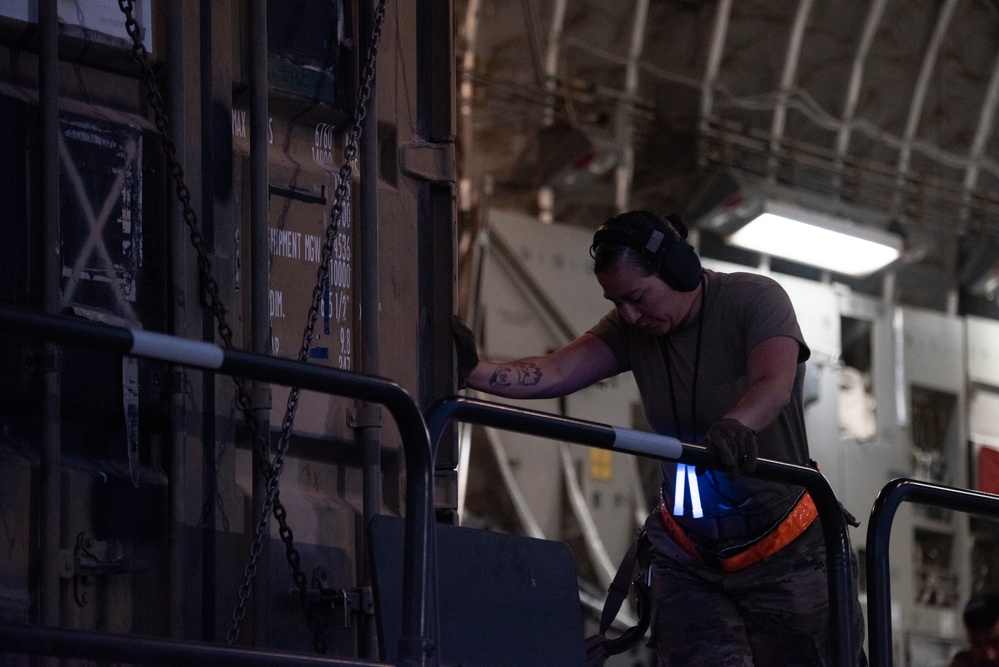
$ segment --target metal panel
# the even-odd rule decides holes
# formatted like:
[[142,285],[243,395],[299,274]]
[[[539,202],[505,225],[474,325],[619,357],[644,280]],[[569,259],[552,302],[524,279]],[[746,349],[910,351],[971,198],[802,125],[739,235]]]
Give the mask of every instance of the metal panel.
[[[343,40],[346,29],[343,3],[324,0],[285,0],[279,3],[267,2],[267,42],[269,57],[267,73],[272,90],[332,103],[339,108],[345,107],[348,100],[348,87],[345,83],[347,69],[340,64],[345,55],[338,46]],[[331,36],[337,37],[331,45]]]
[[905,371],[910,384],[957,394],[963,393],[964,375],[961,361],[964,357],[964,345],[963,324],[956,317],[926,310],[904,309],[904,346]]
[[994,447],[999,447],[999,391],[981,387],[972,390],[969,400],[969,414],[968,418],[970,438],[976,442],[990,445]]
[[[61,30],[68,35],[82,37],[89,41],[130,48],[131,40],[126,32],[123,16],[116,0],[90,0],[84,3],[72,0],[58,0],[58,17]],[[0,15],[23,21],[37,22],[38,3],[34,0],[5,0],[0,6]],[[144,47],[151,52],[153,48],[152,38],[150,0],[136,0],[133,14],[142,29]]]
[[[30,620],[29,613],[33,603],[33,594],[30,573],[35,561],[32,536],[33,523],[29,518],[32,514],[32,480],[37,463],[32,461],[34,457],[24,452],[11,451],[5,437],[0,452],[0,519],[5,527],[7,547],[0,554],[0,617],[27,624]],[[6,422],[3,431],[8,431]]]
[[[341,136],[333,122],[336,118],[315,114],[299,121],[293,120],[286,109],[273,110],[270,120],[268,227],[270,255],[270,272],[267,299],[269,306],[271,333],[270,353],[281,358],[296,359],[299,354],[308,313],[317,284],[317,273],[327,232],[341,157],[337,149]],[[356,370],[354,263],[354,214],[348,205],[335,236],[328,280],[321,287],[321,301],[308,356],[310,362],[345,370]],[[346,410],[350,403],[342,399],[305,393],[295,422],[296,432],[314,436],[335,435],[346,438]],[[238,103],[232,110],[233,147],[240,154],[248,154],[248,113]],[[274,406],[282,412],[271,419],[279,424],[288,396],[288,388],[273,386]],[[248,219],[248,197],[243,196],[243,218]],[[239,280],[248,287],[249,280],[244,274]],[[237,162],[237,168],[242,169],[246,162]],[[240,256],[247,256],[244,246]],[[249,179],[240,179],[245,186]]]
[[967,343],[968,347],[967,360],[968,379],[973,382],[999,387],[999,325],[996,321],[975,317],[967,317]]
[[[483,355],[499,359],[546,353],[585,331],[610,309],[594,276],[588,250],[593,235],[587,230],[558,224],[545,225],[535,218],[492,210],[489,217],[496,242],[503,242],[512,256],[500,263],[496,250],[489,255],[483,280],[484,344]],[[644,495],[632,456],[579,449],[571,452],[572,465],[602,544],[590,546],[599,554],[604,549],[611,560],[619,559],[628,546],[636,527],[632,517],[648,508],[635,506]],[[559,470],[564,464],[556,449],[541,447],[530,437],[505,432],[500,436],[519,483],[548,539],[562,539],[563,484]],[[617,425],[633,427],[634,409],[638,401],[637,390],[630,374],[618,376],[566,397],[563,401],[532,401],[532,408],[554,412]],[[525,286],[512,279],[507,262],[512,262],[525,281],[542,293],[540,302],[524,294]],[[558,309],[554,314],[539,311],[545,307]],[[565,326],[553,326],[556,320]]]
[[62,203],[62,308],[77,304],[114,314],[134,325],[140,321],[134,305],[138,297],[144,250],[143,235],[142,132],[133,127],[114,125],[95,119],[64,116],[61,121],[60,151],[64,184],[61,189]]
[[493,229],[506,243],[535,283],[546,291],[575,335],[581,334],[612,308],[612,304],[603,298],[601,289],[592,271],[592,264],[588,252],[593,233],[583,228],[560,225],[543,225],[537,218],[503,211],[490,211],[490,222]]
[[[150,101],[123,37],[124,17],[114,0],[74,3],[60,0],[61,80],[44,102],[61,113],[61,131],[43,135],[64,149],[44,151],[62,174],[62,243],[44,244],[57,265],[48,273],[65,284],[66,303],[76,314],[214,342],[219,335],[198,270],[210,264],[236,349],[250,349],[252,304],[269,307],[270,351],[276,356],[297,357],[344,145],[344,107],[352,106],[358,53],[357,3],[316,0],[269,4],[276,40],[252,42],[257,54],[271,45],[268,139],[267,259],[270,281],[262,290],[251,288],[248,219],[248,54],[250,34],[246,2],[136,2],[148,49],[163,36],[169,41],[155,72],[165,74],[168,124],[181,169],[163,170]],[[227,633],[257,515],[250,503],[250,451],[230,379],[195,370],[161,373],[158,361],[122,366],[114,354],[65,352],[67,388],[61,407],[67,418],[61,437],[64,464],[52,466],[54,479],[65,478],[65,455],[78,455],[90,468],[72,479],[73,502],[49,555],[92,524],[104,466],[129,485],[128,456],[139,453],[144,476],[156,465],[169,470],[169,534],[166,495],[147,506],[145,528],[164,541],[149,579],[126,584],[98,582],[97,594],[111,601],[114,630],[155,632],[215,642]],[[397,135],[447,146],[451,133],[451,95],[450,2],[434,1],[432,18],[404,3],[391,3],[379,57],[379,127],[366,126],[366,137],[381,141],[361,160],[378,181],[374,195],[383,200],[382,270],[373,276],[385,296],[365,313],[391,323],[376,343],[387,351],[384,373],[430,400],[452,390],[451,339],[430,327],[445,326],[451,305],[453,215],[449,183],[408,182],[399,178],[395,160]],[[326,567],[325,585],[358,595],[365,563],[360,516],[362,474],[347,417],[355,399],[306,392],[298,412],[296,436],[280,488],[307,578],[316,566]],[[39,93],[30,88],[37,71],[35,27],[5,16],[1,91],[2,137],[27,140],[0,142],[0,174],[10,177],[0,200],[12,222],[2,233],[5,274],[0,300],[25,305],[41,300],[41,233],[30,214],[44,195],[36,183],[41,142],[31,131]],[[336,236],[310,360],[313,364],[357,371],[360,285],[355,239],[359,226],[374,223],[350,207]],[[255,560],[254,604],[272,612],[239,640],[309,651],[312,639],[298,608],[287,601],[288,565],[283,554]],[[0,564],[4,615],[39,621],[26,594],[38,588],[37,574],[23,563],[39,560],[38,544],[25,546]],[[9,462],[11,425],[37,465],[37,412],[15,395],[0,415],[0,447]],[[384,506],[401,512],[404,467],[413,457],[375,451],[386,462]],[[14,462],[3,475],[3,487],[27,493],[22,503],[38,515],[37,471]],[[363,652],[353,621],[365,612],[358,610],[327,633],[332,653]],[[28,384],[19,348],[2,355],[4,399]],[[100,622],[96,607],[75,611],[71,596],[62,595],[62,619],[86,629]],[[93,26],[98,16],[110,26],[111,41],[72,30],[74,20]],[[281,409],[287,389],[253,393],[257,415],[271,403]],[[182,213],[171,177],[183,169],[191,208]],[[103,503],[99,526],[134,531]],[[91,44],[112,44],[82,56],[69,36],[85,36]],[[143,491],[165,488],[165,480],[137,476]],[[264,554],[285,549],[262,530]],[[385,449],[399,445],[397,426],[392,423]],[[32,21],[36,3],[25,2],[21,21]],[[136,429],[146,449],[125,448]],[[421,284],[420,267],[433,265],[434,276]],[[158,402],[162,391],[171,398],[172,414]],[[82,103],[74,98],[96,100],[110,110]],[[196,261],[190,241],[206,250]],[[137,386],[140,399],[120,395]],[[3,14],[23,7],[3,2]],[[152,24],[166,14],[167,25]]]

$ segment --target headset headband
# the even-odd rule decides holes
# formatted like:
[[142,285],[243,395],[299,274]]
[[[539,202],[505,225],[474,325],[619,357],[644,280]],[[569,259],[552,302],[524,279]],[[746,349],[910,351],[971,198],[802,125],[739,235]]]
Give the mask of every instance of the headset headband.
[[607,220],[595,233],[590,251],[592,257],[595,253],[598,245],[605,242],[621,244],[650,256],[658,273],[670,286],[679,291],[691,291],[699,285],[702,271],[699,259],[691,246],[685,241],[686,227],[679,216],[671,215],[665,220],[648,211],[634,211]]

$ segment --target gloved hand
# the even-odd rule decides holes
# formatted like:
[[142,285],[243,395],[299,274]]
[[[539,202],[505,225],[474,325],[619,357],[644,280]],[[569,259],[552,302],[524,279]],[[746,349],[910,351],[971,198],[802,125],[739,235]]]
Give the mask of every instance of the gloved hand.
[[457,357],[458,387],[464,388],[467,377],[475,368],[479,362],[474,335],[461,319],[456,315],[452,315],[450,323],[454,339]]
[[[751,473],[756,470],[758,451],[755,432],[734,418],[722,418],[711,425],[706,435],[704,443],[709,453],[717,459],[719,468],[731,477],[735,478],[744,473]],[[703,471],[698,470],[698,475]]]

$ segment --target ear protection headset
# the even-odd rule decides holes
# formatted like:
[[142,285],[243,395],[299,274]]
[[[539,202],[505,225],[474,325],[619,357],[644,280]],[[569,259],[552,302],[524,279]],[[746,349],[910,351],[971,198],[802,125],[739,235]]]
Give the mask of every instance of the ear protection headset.
[[[600,243],[607,242],[622,244],[643,253],[652,259],[658,275],[673,289],[683,292],[693,291],[700,283],[702,275],[701,263],[695,251],[686,241],[686,227],[679,216],[673,214],[667,217],[668,222],[648,211],[632,211],[607,220],[595,233],[591,249],[591,256]],[[672,225],[673,229],[668,229],[666,225]]]

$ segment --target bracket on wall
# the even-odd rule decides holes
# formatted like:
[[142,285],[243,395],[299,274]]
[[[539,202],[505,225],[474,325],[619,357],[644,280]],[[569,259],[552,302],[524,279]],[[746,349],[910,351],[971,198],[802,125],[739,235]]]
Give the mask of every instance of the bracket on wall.
[[85,606],[88,601],[88,593],[95,583],[95,577],[116,574],[129,574],[146,570],[149,566],[145,561],[127,558],[120,540],[97,540],[83,530],[77,536],[76,544],[72,550],[67,549],[59,550],[62,562],[61,577],[73,579],[74,596],[78,605]]
[[382,425],[382,412],[380,406],[374,405],[363,405],[349,408],[347,412],[347,423],[350,428],[358,429],[363,428],[380,428]]
[[[339,589],[329,585],[330,574],[322,565],[315,567],[312,574],[312,583],[308,590],[309,603],[316,608],[328,613],[341,616],[344,629],[351,627],[351,616],[356,615],[363,615],[370,616],[374,614],[374,604],[373,589],[369,586],[357,587],[350,589]],[[296,600],[300,598],[301,592],[296,588],[290,588],[288,594],[290,599]]]
[[410,144],[401,146],[399,150],[400,164],[401,171],[411,177],[434,183],[454,183],[456,170],[455,161],[455,146],[453,142],[433,143],[416,138]]

